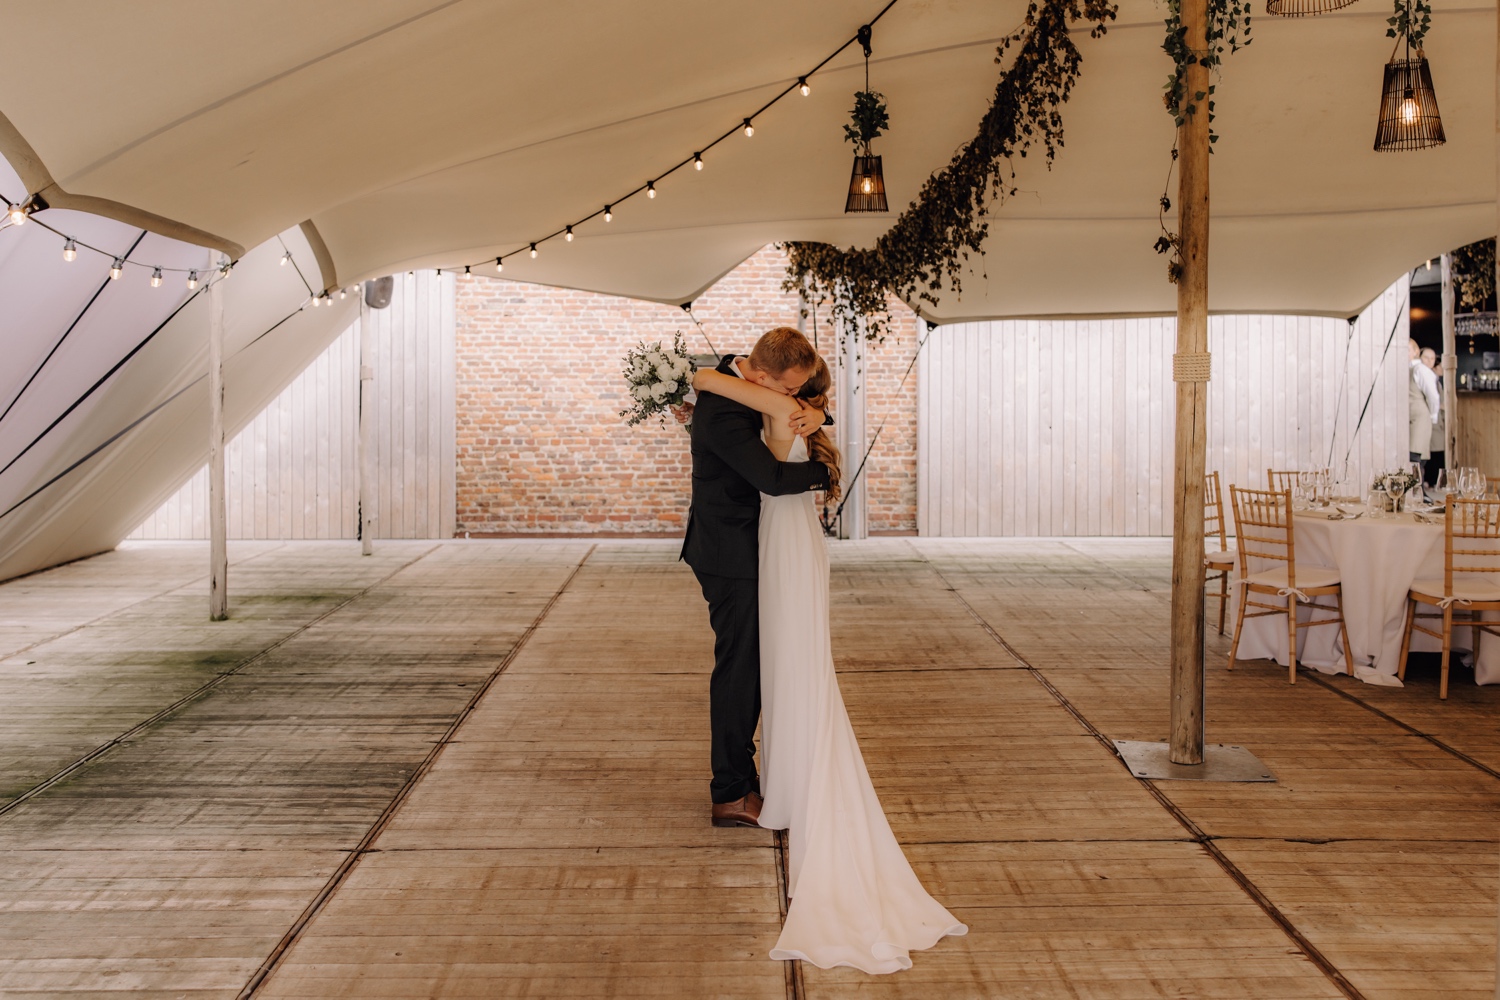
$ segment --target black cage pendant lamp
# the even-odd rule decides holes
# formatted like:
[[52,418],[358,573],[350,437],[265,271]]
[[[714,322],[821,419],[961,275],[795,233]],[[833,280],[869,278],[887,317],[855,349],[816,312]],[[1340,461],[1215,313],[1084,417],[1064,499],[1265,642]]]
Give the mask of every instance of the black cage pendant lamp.
[[[882,167],[882,157],[871,152],[870,139],[875,136],[866,133],[860,134],[854,159],[845,209],[845,213],[864,212],[888,212],[888,205]],[[870,25],[860,27],[858,38],[863,47],[865,59],[865,91],[856,98],[856,125],[854,129],[846,126],[846,135],[852,135],[862,128],[858,117],[862,99],[868,97],[872,105],[878,96],[870,93],[868,60],[872,52],[871,42],[872,34]],[[879,109],[879,115],[884,115],[883,103]],[[874,132],[877,136],[880,130],[876,128]]]
[[1428,62],[1420,45],[1413,51],[1409,34],[1403,33],[1385,67],[1379,118],[1374,146],[1375,151],[1417,150],[1442,145],[1446,140]]
[[1352,4],[1356,0],[1267,0],[1266,9],[1268,14],[1286,17],[1314,16],[1344,8]]

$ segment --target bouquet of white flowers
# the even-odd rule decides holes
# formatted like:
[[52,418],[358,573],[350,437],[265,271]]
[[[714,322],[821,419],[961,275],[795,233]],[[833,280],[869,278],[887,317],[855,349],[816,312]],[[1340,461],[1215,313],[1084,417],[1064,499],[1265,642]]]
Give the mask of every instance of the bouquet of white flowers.
[[634,404],[620,413],[632,427],[655,415],[664,422],[667,408],[681,404],[692,387],[692,375],[696,367],[688,354],[680,332],[668,349],[659,342],[649,348],[642,342],[628,352],[624,359],[623,372]]

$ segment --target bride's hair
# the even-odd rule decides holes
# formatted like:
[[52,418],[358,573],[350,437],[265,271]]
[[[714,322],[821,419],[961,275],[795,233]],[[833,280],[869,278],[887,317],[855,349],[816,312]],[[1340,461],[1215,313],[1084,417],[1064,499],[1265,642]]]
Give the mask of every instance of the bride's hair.
[[[841,458],[839,450],[821,428],[806,438],[811,458],[826,465],[829,472],[830,488],[827,493],[830,500],[838,500],[841,495]],[[823,358],[817,355],[813,371],[798,393],[798,398],[817,409],[826,411],[829,401],[829,393],[831,386],[831,374]]]

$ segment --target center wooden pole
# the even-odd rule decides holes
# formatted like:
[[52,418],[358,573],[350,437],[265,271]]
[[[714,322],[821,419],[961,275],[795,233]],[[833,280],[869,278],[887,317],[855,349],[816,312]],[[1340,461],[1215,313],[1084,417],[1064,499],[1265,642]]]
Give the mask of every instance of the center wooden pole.
[[[1178,764],[1202,764],[1204,759],[1203,561],[1204,551],[1204,481],[1206,449],[1208,245],[1209,227],[1209,174],[1208,69],[1195,60],[1186,70],[1186,98],[1197,107],[1178,131],[1179,169],[1178,200],[1182,271],[1177,288],[1177,353],[1173,360],[1176,397],[1173,570],[1171,604],[1171,762]],[[1206,50],[1207,0],[1182,0],[1181,9],[1187,44],[1197,53]]]
[[223,404],[224,399],[223,366],[224,314],[221,284],[224,279],[223,274],[212,274],[208,290],[209,306],[209,355],[208,366],[210,413],[209,496],[210,546],[210,618],[214,621],[225,621],[229,616],[227,586],[227,504],[224,455],[225,439]]

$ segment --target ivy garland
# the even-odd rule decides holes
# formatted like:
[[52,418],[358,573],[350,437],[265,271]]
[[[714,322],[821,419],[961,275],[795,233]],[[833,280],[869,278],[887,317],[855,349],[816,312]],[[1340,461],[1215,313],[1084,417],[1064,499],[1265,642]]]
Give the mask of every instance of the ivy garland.
[[1495,265],[1496,239],[1486,239],[1458,248],[1452,252],[1452,275],[1459,307],[1471,311],[1482,311],[1495,294]]
[[1412,46],[1420,50],[1422,41],[1430,27],[1432,9],[1429,0],[1394,0],[1394,16],[1388,19],[1387,37],[1398,38],[1404,35],[1409,39]]
[[1068,31],[1079,20],[1091,24],[1090,37],[1099,38],[1116,15],[1116,6],[1107,0],[1031,0],[1023,26],[1004,38],[997,50],[997,64],[1015,47],[1014,62],[1001,76],[992,104],[980,123],[976,136],[956,153],[948,166],[926,180],[918,197],[871,249],[844,249],[821,243],[791,242],[782,245],[789,258],[784,290],[804,293],[814,304],[829,303],[836,318],[851,324],[865,317],[867,339],[882,340],[892,320],[888,310],[889,294],[910,302],[915,298],[934,304],[944,283],[960,292],[963,265],[971,253],[980,253],[988,231],[988,199],[1015,195],[1010,159],[1040,145],[1049,166],[1064,141],[1060,108],[1067,100],[1080,72],[1081,56]]
[[[1206,50],[1196,53],[1188,44],[1181,16],[1181,0],[1169,0],[1163,48],[1173,60],[1174,68],[1164,87],[1163,102],[1178,129],[1205,103],[1209,122],[1210,153],[1219,136],[1213,131],[1215,79],[1222,74],[1222,58],[1227,47],[1230,55],[1251,44],[1250,0],[1208,0],[1208,22],[1206,26]],[[1172,208],[1168,191],[1179,152],[1174,139],[1166,184],[1159,202],[1159,224],[1162,232],[1153,246],[1158,254],[1168,254],[1168,280],[1175,284],[1182,273],[1180,234],[1166,228],[1165,215]],[[1187,93],[1186,72],[1195,61],[1209,70],[1211,81],[1206,92]],[[1419,5],[1426,0],[1415,0]],[[1395,0],[1399,4],[1407,0]]]

